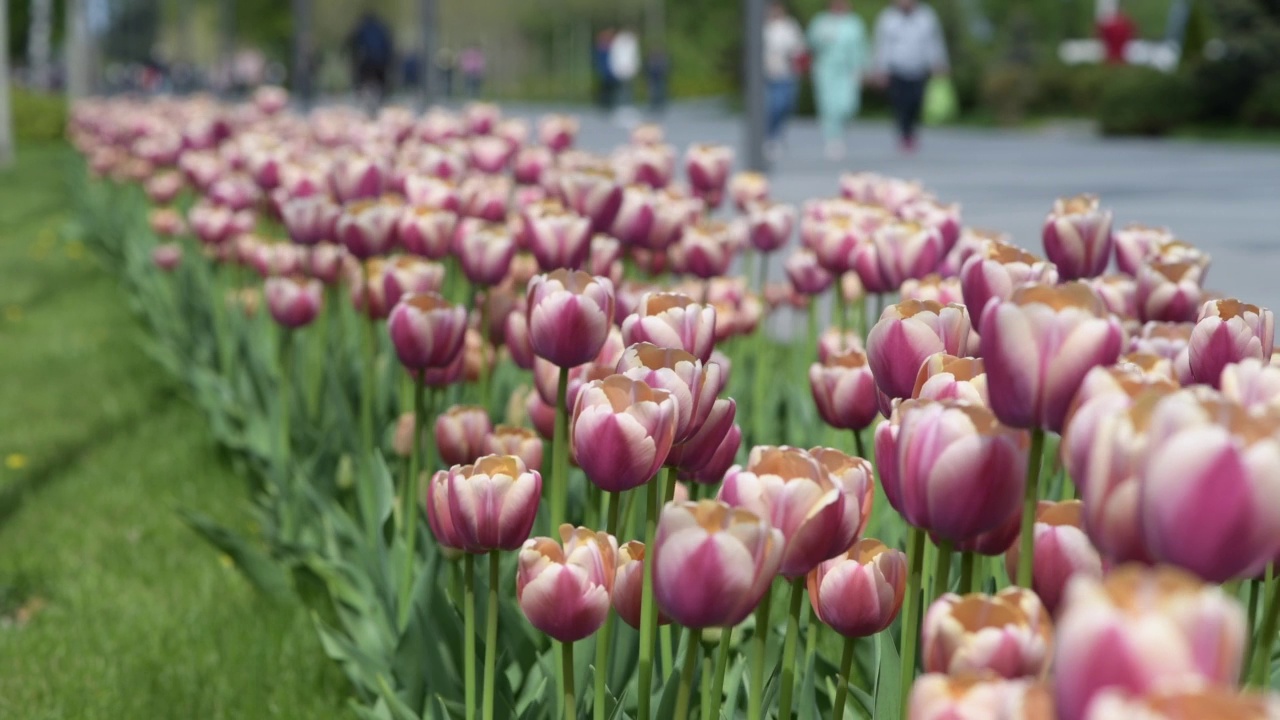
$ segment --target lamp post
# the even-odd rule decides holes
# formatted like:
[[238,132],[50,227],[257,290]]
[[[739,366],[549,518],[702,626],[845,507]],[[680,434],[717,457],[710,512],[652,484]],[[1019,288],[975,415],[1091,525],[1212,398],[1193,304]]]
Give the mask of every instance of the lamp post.
[[764,153],[765,119],[763,32],[766,0],[745,0],[744,53],[744,85],[743,92],[744,104],[747,168],[760,172],[767,168]]

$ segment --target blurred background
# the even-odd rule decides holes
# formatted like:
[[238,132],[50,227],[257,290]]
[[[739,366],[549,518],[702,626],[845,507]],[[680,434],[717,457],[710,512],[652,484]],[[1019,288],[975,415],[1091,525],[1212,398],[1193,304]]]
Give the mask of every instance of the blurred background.
[[[387,80],[391,95],[418,99],[425,74],[436,100],[470,98],[587,104],[596,95],[592,48],[605,31],[631,28],[639,39],[645,66],[636,83],[636,101],[644,102],[654,86],[650,74],[661,73],[671,100],[714,99],[736,104],[742,79],[743,0],[291,0],[7,0],[8,57],[14,86],[13,108],[18,137],[61,133],[59,89],[72,82],[95,92],[213,91],[231,95],[263,82],[286,83],[304,98],[323,99],[350,94],[353,82],[352,38],[366,12],[388,28],[392,55]],[[950,44],[960,123],[1014,125],[1065,119],[1091,120],[1107,134],[1280,137],[1280,0],[1023,0],[933,0]],[[1107,63],[1104,26],[1117,10],[1123,15],[1124,61]],[[803,24],[825,5],[824,0],[792,0],[788,9]],[[859,0],[853,8],[870,25],[888,0]],[[863,115],[884,114],[884,98],[869,90]],[[812,111],[811,92],[806,81],[798,104],[801,115]],[[79,56],[68,39],[81,27],[85,52]],[[423,43],[433,42],[432,60],[423,69]],[[69,72],[68,59],[84,73]]]

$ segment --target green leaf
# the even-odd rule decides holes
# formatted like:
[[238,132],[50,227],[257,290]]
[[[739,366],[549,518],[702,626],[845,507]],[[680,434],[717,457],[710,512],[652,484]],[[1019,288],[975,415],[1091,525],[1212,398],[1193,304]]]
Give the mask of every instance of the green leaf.
[[288,572],[280,565],[246,539],[221,525],[209,517],[196,511],[179,510],[179,514],[187,525],[216,548],[230,557],[244,576],[254,588],[273,600],[284,601],[294,596]]
[[875,692],[874,717],[896,718],[902,716],[901,697],[902,683],[899,654],[892,636],[887,632],[881,632],[876,636],[879,653],[879,662]]

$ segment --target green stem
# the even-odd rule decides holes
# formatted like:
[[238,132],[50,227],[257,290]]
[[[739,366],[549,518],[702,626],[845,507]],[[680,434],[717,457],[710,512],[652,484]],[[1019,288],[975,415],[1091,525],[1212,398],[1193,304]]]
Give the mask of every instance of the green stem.
[[901,707],[906,708],[909,693],[914,680],[916,665],[916,651],[920,618],[920,597],[925,539],[924,530],[912,527],[909,534],[908,551],[910,566],[907,589],[904,599],[902,614],[903,619],[900,643],[901,659],[900,681],[901,685]]
[[704,654],[700,678],[700,716],[701,720],[710,720],[710,706],[708,700],[711,690],[714,672],[714,661],[709,652]]
[[1248,601],[1248,610],[1246,618],[1247,625],[1245,653],[1241,674],[1241,680],[1242,684],[1248,681],[1250,672],[1254,662],[1256,645],[1254,638],[1256,628],[1257,612],[1259,601],[1259,595],[1265,592],[1266,582],[1273,580],[1272,566],[1268,566],[1265,580],[1252,579],[1247,581]]
[[[594,692],[593,717],[597,720],[605,720],[607,716],[605,704],[608,667],[608,654],[613,625],[615,621],[614,613],[610,611],[606,616],[603,626],[597,636],[597,643],[594,674]],[[606,513],[607,519],[606,532],[616,538],[619,521],[621,498],[618,494],[606,492],[603,499],[607,506]]]
[[847,329],[848,321],[847,300],[843,292],[843,272],[835,275],[835,280],[833,286],[834,290],[833,323],[841,334],[843,335]]
[[765,356],[771,353],[767,342],[763,319],[753,338],[754,354],[752,409],[752,433],[754,437],[753,444],[763,444],[768,433],[770,422],[766,399],[767,386],[773,375],[770,360]]
[[953,550],[951,541],[942,540],[938,545],[932,592],[930,600],[931,603],[948,591]]
[[[498,653],[497,641],[499,596],[499,555],[497,550],[491,550],[489,554],[489,576],[486,633],[483,720],[493,720],[495,707],[496,661]],[[567,694],[572,698],[572,674],[566,680],[569,684]],[[570,667],[572,666],[570,654]]]
[[886,298],[885,293],[877,293],[875,296],[876,300],[874,320],[870,323],[872,325],[880,319],[883,314],[885,305]]
[[475,556],[469,552],[463,556],[464,577],[463,582],[464,644],[465,665],[464,669],[465,701],[466,718],[476,718],[476,641],[475,610],[476,606],[474,568]]
[[869,322],[866,315],[867,311],[866,295],[862,294],[856,301],[854,314],[857,321],[857,330],[859,337],[865,339],[870,325],[874,323]]
[[810,296],[806,311],[807,321],[807,359],[811,362],[817,359],[818,326],[817,296]]
[[[575,687],[574,689],[575,672],[572,642],[561,642],[561,667],[563,698],[563,714],[564,720],[575,720],[576,716]],[[486,720],[492,717],[487,712]]]
[[291,381],[293,358],[293,331],[284,327],[280,327],[279,370],[279,452],[279,461],[282,474],[282,480],[287,483],[288,479],[291,452],[290,419],[290,411],[292,385]]
[[804,575],[791,580],[792,584],[787,631],[784,643],[779,708],[779,720],[790,720],[792,711],[792,696],[794,692],[795,676],[795,659],[799,635],[799,625],[805,586]]
[[1031,445],[1028,461],[1023,513],[1021,521],[1021,530],[1016,585],[1025,588],[1031,589],[1034,545],[1034,526],[1038,500],[1038,490],[1041,461],[1045,436],[1044,430],[1040,428],[1032,429]]
[[959,582],[957,592],[963,595],[974,592],[973,580],[974,576],[975,553],[971,551],[965,551],[961,553],[960,572]]
[[645,539],[646,559],[643,570],[639,659],[638,697],[637,695],[638,720],[650,720],[655,632],[657,621],[656,605],[654,600],[652,550],[654,546],[658,516],[660,509],[659,502],[661,485],[659,479],[656,477],[648,483],[647,494]]
[[748,699],[748,720],[761,720],[763,716],[763,697],[765,678],[765,661],[769,627],[769,622],[772,587],[764,595],[756,611],[756,626],[752,637],[751,676],[750,693]]
[[326,371],[331,360],[329,349],[329,337],[335,300],[331,286],[326,285],[324,292],[324,304],[318,317],[315,334],[315,354],[311,365],[312,375],[310,406],[313,422],[318,424],[321,420],[325,387]]
[[557,392],[556,414],[553,441],[552,478],[550,518],[552,536],[558,534],[558,529],[566,517],[569,448],[568,441],[568,422],[567,391],[569,368],[560,368]]
[[869,459],[866,453],[865,443],[862,432],[859,430],[854,430],[853,432],[855,443],[855,448],[856,456],[865,459]]
[[770,255],[759,251],[758,263],[757,292],[763,301],[765,293],[765,289],[767,282],[768,270]]
[[374,447],[374,405],[376,349],[375,320],[368,312],[369,305],[372,301],[371,292],[368,288],[368,283],[373,283],[372,274],[366,268],[366,299],[364,315],[364,344],[363,391],[361,395],[361,423],[363,459],[367,468],[371,468],[371,457]]
[[405,563],[401,587],[400,628],[406,627],[411,607],[418,513],[417,501],[420,473],[424,462],[430,464],[430,443],[421,442],[423,428],[429,415],[426,399],[425,384],[419,379],[413,379],[414,430],[412,438],[408,475],[402,484],[401,515],[404,530],[405,554]]
[[1267,602],[1259,635],[1255,641],[1258,646],[1257,654],[1253,660],[1253,677],[1250,685],[1256,688],[1267,688],[1270,683],[1270,670],[1272,651],[1277,630],[1277,621],[1280,616],[1280,590],[1277,590],[1274,573],[1270,573],[1265,588]]
[[716,663],[714,680],[712,685],[710,697],[705,694],[702,700],[704,707],[709,710],[703,712],[703,720],[719,719],[722,701],[724,681],[726,675],[732,641],[733,627],[722,628]]
[[844,640],[839,672],[838,681],[832,716],[833,720],[844,720],[844,709],[847,699],[850,680],[850,672],[855,650],[855,637],[846,637]]
[[694,672],[700,652],[701,629],[695,628],[686,628],[686,652],[680,678],[676,699],[675,713],[674,717],[678,720],[686,720],[689,715],[689,706],[691,695]]

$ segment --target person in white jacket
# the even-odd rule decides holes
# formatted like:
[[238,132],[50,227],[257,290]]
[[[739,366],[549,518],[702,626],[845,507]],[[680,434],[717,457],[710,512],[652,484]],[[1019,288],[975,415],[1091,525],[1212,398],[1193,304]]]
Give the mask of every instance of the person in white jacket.
[[877,20],[875,30],[875,65],[878,79],[887,85],[889,97],[903,150],[913,152],[918,144],[916,134],[920,119],[925,86],[933,74],[946,74],[949,68],[946,44],[938,17],[931,7],[916,0],[895,0],[894,4],[883,10]]
[[621,118],[635,113],[632,104],[635,79],[641,68],[641,58],[638,38],[634,32],[624,27],[615,34],[609,46],[608,61],[609,69],[617,88],[616,110]]

